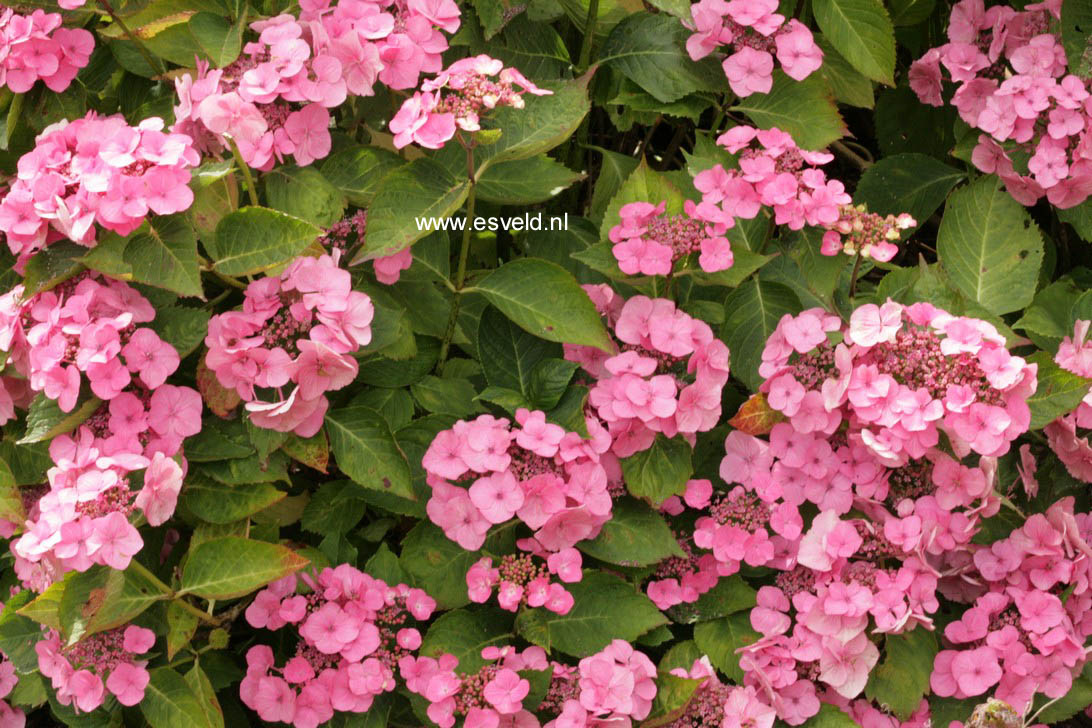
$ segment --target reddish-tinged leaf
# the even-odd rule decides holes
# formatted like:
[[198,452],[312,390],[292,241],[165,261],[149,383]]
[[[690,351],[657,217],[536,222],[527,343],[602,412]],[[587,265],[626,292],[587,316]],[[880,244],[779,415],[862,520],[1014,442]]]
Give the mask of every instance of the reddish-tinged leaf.
[[728,422],[736,429],[751,435],[756,436],[768,434],[776,424],[785,420],[784,414],[771,408],[768,403],[764,394],[759,393],[751,396]]
[[329,461],[329,447],[328,440],[324,428],[311,437],[305,439],[293,434],[289,436],[282,446],[282,450],[294,460],[326,474]]
[[214,372],[206,367],[205,358],[202,354],[199,360],[196,371],[197,386],[208,409],[221,418],[228,418],[242,400],[235,391],[224,388],[219,382]]

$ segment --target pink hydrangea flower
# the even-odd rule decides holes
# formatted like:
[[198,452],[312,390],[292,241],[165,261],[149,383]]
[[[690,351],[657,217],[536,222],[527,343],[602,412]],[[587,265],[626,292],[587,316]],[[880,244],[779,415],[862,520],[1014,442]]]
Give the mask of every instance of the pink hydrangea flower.
[[[910,85],[923,103],[942,107],[944,71],[957,87],[950,101],[965,122],[982,133],[972,154],[973,164],[985,173],[997,173],[1014,199],[1025,205],[1032,205],[1045,195],[1051,204],[1064,209],[1082,203],[1092,192],[1092,163],[1083,152],[1087,145],[1089,109],[1085,102],[1089,95],[1087,84],[1069,70],[1055,23],[1061,12],[1056,3],[1034,3],[1019,11],[985,11],[980,0],[962,0],[952,7],[947,43],[929,50],[909,68]],[[1012,150],[1016,145],[1030,153],[1025,174],[1014,169]]]
[[0,204],[0,226],[13,253],[17,255],[21,267],[31,255],[55,240],[66,238],[87,247],[95,247],[96,224],[126,236],[141,226],[149,212],[162,215],[184,211],[193,203],[189,169],[201,161],[189,135],[163,132],[163,120],[149,117],[133,128],[120,116],[101,117],[92,112],[82,119],[60,122],[45,129],[37,138],[35,148],[19,159],[17,175]]
[[730,243],[723,235],[725,225],[708,223],[691,216],[696,210],[691,202],[686,205],[686,215],[665,215],[665,201],[656,206],[643,202],[634,202],[623,205],[619,212],[621,222],[610,230],[609,239],[614,245],[612,250],[621,270],[628,275],[669,275],[677,261],[699,251],[698,265],[706,272],[717,272],[731,267],[733,260]]
[[[716,142],[733,154],[739,154],[739,169],[727,170],[719,164],[696,175],[693,182],[703,198],[700,203],[688,207],[688,214],[713,226],[712,232],[721,232],[734,226],[736,218],[754,219],[764,207],[772,208],[775,223],[796,230],[808,225],[825,229],[820,250],[823,255],[862,255],[882,262],[891,260],[898,251],[897,242],[904,231],[916,225],[916,221],[907,214],[881,216],[870,212],[862,205],[854,206],[842,183],[828,178],[819,167],[834,159],[829,153],[808,151],[798,148],[790,135],[776,128],[761,130],[746,126],[736,126],[720,136]],[[712,260],[725,249],[719,245],[717,250],[703,248],[703,255]]]
[[[480,548],[491,525],[516,517],[533,530],[536,545],[548,552],[558,552],[585,538],[594,538],[602,524],[610,518],[612,502],[608,490],[608,475],[599,461],[610,446],[610,437],[594,419],[587,417],[590,441],[545,421],[543,413],[519,409],[516,417],[518,428],[513,428],[508,420],[482,415],[473,420],[456,422],[452,429],[439,432],[421,460],[433,492],[426,507],[429,518],[444,530],[448,537],[470,551]],[[513,597],[519,603],[523,594]],[[521,585],[530,578],[517,580]]]
[[604,358],[601,352],[585,347],[565,345],[566,358],[579,363],[596,381],[589,395],[589,402],[614,436],[613,453],[622,458],[650,446],[657,432],[672,437],[679,433],[690,434],[711,429],[720,418],[720,391],[728,380],[729,352],[724,343],[715,338],[708,324],[681,311],[669,300],[636,296],[623,303],[605,305],[597,299],[602,291],[595,287],[586,287],[618,342],[621,353]]
[[413,143],[429,149],[438,149],[455,136],[457,128],[469,133],[480,130],[480,117],[496,108],[507,106],[519,109],[524,107],[523,94],[550,95],[552,91],[540,88],[523,76],[517,69],[503,66],[502,62],[485,55],[481,55],[455,61],[435,77],[422,82],[421,89],[404,102],[389,124],[397,149]]
[[687,51],[692,59],[698,60],[715,52],[723,46],[727,55],[722,65],[733,92],[741,98],[755,93],[768,93],[772,87],[775,58],[787,75],[797,81],[805,79],[822,65],[823,53],[816,43],[810,30],[796,19],[788,19],[777,13],[778,5],[770,0],[701,0],[691,5],[691,19],[684,24],[694,32],[687,41]]
[[[247,672],[239,687],[241,700],[264,720],[286,722],[298,728],[310,728],[329,721],[337,712],[365,713],[376,697],[395,690],[395,670],[402,661],[410,660],[421,643],[420,633],[411,620],[427,620],[437,605],[425,592],[401,584],[393,587],[344,563],[313,575],[288,575],[259,592],[244,614],[251,627],[275,631],[292,625],[299,635],[297,654],[278,669],[271,649],[261,643],[250,648],[246,655]],[[310,598],[296,593],[300,579],[312,590]]]
[[[36,10],[27,15],[21,15],[11,8],[4,8],[0,15],[0,56],[4,57],[0,65],[0,85],[6,86],[14,93],[27,93],[39,79],[51,90],[58,93],[64,92],[81,69],[87,65],[94,46],[94,36],[83,28],[63,28],[61,14]],[[69,9],[66,2],[60,6]]]
[[73,705],[81,712],[90,712],[101,706],[109,691],[122,705],[135,706],[143,700],[150,676],[146,668],[147,662],[136,657],[150,650],[156,639],[150,630],[131,625],[92,634],[69,646],[64,646],[58,633],[50,629],[45,638],[34,645],[41,674],[50,679],[58,701],[63,705]]
[[[324,393],[343,388],[354,379],[359,368],[351,353],[370,343],[374,308],[368,295],[351,289],[351,276],[339,264],[341,251],[335,248],[333,255],[297,258],[278,276],[256,280],[247,287],[243,310],[216,315],[209,321],[206,362],[222,386],[234,389],[245,402],[252,421],[259,426],[309,436],[320,429],[328,403]],[[283,398],[272,402],[259,399],[259,390],[273,390]],[[286,396],[282,388],[293,386]]]

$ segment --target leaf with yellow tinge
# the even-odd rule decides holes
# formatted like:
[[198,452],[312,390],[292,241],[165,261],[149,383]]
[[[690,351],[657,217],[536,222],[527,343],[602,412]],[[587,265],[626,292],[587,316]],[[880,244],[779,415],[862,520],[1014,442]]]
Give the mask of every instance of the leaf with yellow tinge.
[[70,644],[92,634],[123,625],[143,612],[156,602],[170,598],[169,590],[137,564],[123,571],[97,565],[86,571],[73,573],[65,581],[65,588],[61,596],[58,611],[58,617],[64,634]]
[[304,438],[291,434],[282,446],[282,450],[294,460],[326,474],[329,461],[329,442],[324,428],[310,438]]
[[59,613],[61,601],[65,585],[65,581],[60,581],[53,584],[29,603],[17,610],[17,614],[31,619],[52,629],[61,631],[61,624]]
[[[131,18],[127,25],[134,35],[142,40],[148,40],[176,25],[188,23],[191,17],[195,15],[195,11],[182,11],[161,16],[133,26]],[[124,38],[128,35],[119,25],[113,24],[99,31],[102,35],[112,38]]]
[[166,636],[167,658],[171,659],[184,647],[189,643],[195,633],[199,623],[198,617],[190,611],[184,608],[180,602],[174,600],[168,604],[166,612],[167,630]]
[[191,550],[182,574],[180,594],[191,593],[207,599],[230,599],[246,595],[276,580],[301,569],[311,562],[288,547],[234,536],[228,536],[203,542]]
[[5,461],[0,460],[0,518],[16,524],[17,530],[21,530],[25,515],[25,511],[20,491],[12,470]]
[[780,412],[770,407],[764,394],[759,393],[751,396],[728,422],[733,427],[747,434],[755,436],[768,434],[776,424],[785,420],[785,416]]

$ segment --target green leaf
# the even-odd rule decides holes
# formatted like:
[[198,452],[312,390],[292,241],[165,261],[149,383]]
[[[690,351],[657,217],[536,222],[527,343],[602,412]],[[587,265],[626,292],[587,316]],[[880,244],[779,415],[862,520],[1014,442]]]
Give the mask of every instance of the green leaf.
[[1074,411],[1092,387],[1092,380],[1081,377],[1059,367],[1049,353],[1040,351],[1028,357],[1027,361],[1038,365],[1037,389],[1027,400],[1031,413],[1030,429],[1040,429],[1058,417]]
[[52,244],[37,252],[27,263],[23,283],[26,297],[53,287],[83,270],[82,257],[87,253],[87,249],[70,241],[64,240]]
[[439,341],[430,337],[416,337],[417,351],[411,359],[397,360],[377,355],[361,360],[357,381],[373,386],[393,388],[408,386],[432,371],[435,366],[439,351]]
[[405,571],[414,579],[414,585],[427,591],[437,602],[440,609],[452,609],[469,604],[465,575],[474,562],[480,558],[480,553],[467,551],[446,537],[442,530],[427,520],[421,520],[407,535],[402,543],[400,562]]
[[203,49],[216,68],[223,68],[237,59],[242,48],[243,22],[232,24],[223,16],[208,12],[199,12],[189,19],[189,28],[198,45]]
[[96,564],[86,571],[75,573],[66,578],[58,614],[68,644],[72,644],[90,635],[123,625],[142,613],[156,602],[170,598],[170,593],[162,583],[152,578],[138,565],[132,565],[123,572]]
[[224,718],[222,709],[216,697],[214,689],[209,678],[197,663],[184,675],[185,680],[198,698],[198,702],[204,712],[209,724],[215,728],[224,728]]
[[238,420],[226,421],[215,418],[209,418],[203,424],[202,431],[186,441],[186,458],[191,462],[213,462],[247,457],[255,452],[242,422]]
[[582,250],[572,253],[571,257],[596,272],[612,280],[624,281],[628,279],[633,282],[633,278],[622,272],[613,253],[613,244],[608,241],[594,244]]
[[858,71],[838,53],[824,36],[819,35],[814,39],[823,52],[824,56],[819,72],[827,81],[837,102],[861,108],[873,109],[875,102],[872,81]]
[[923,629],[914,629],[906,633],[886,635],[884,643],[884,660],[873,669],[866,687],[865,694],[871,700],[891,711],[901,720],[908,720],[911,714],[918,709],[922,698],[929,693],[931,676],[935,657],[938,651],[937,638],[933,632]]
[[645,633],[667,623],[666,619],[649,599],[617,576],[599,571],[587,572],[581,582],[565,585],[574,598],[574,607],[565,615],[557,615],[543,608],[522,610],[516,620],[516,631],[527,640],[550,651],[556,650],[575,657],[583,657],[596,653],[616,638],[632,642]]
[[175,349],[182,358],[194,351],[202,342],[207,334],[210,312],[202,309],[179,306],[157,306],[155,320],[146,324]]
[[915,25],[922,22],[931,16],[936,4],[936,0],[888,0],[893,24],[897,27]]
[[478,199],[508,205],[528,205],[542,202],[554,197],[580,179],[583,175],[544,155],[539,155],[526,159],[514,160],[490,165],[477,182]]
[[558,404],[568,387],[573,375],[579,367],[577,363],[571,361],[551,358],[539,362],[531,372],[530,386],[526,393],[534,408],[545,411],[551,410]]
[[191,473],[187,478],[182,493],[182,500],[186,508],[203,521],[216,524],[226,524],[246,518],[284,499],[288,494],[268,483],[260,483],[233,485],[225,484],[209,478],[202,477],[196,473]]
[[525,330],[537,336],[551,341],[590,346],[609,352],[614,348],[602,321],[591,300],[569,272],[557,265],[541,259],[521,258],[504,264],[480,280],[471,290],[481,294],[510,319]]
[[750,644],[762,636],[751,627],[749,611],[741,611],[719,619],[699,623],[694,628],[694,639],[699,650],[708,657],[713,665],[735,683],[742,684],[744,675],[739,665],[739,657],[735,650]]
[[87,267],[115,278],[163,288],[183,296],[203,297],[196,240],[192,226],[184,215],[156,216],[148,220],[135,232],[124,237],[112,232],[100,236],[97,245],[80,259]]
[[623,183],[638,166],[639,160],[633,157],[599,147],[589,146],[588,148],[600,154],[602,159],[598,176],[595,180],[594,187],[589,213],[589,218],[595,221],[602,222],[602,218],[610,201],[618,191]]
[[[660,202],[666,202],[665,213],[670,214],[678,214],[683,212],[685,197],[681,191],[664,175],[651,169],[643,158],[635,169],[626,178],[607,206],[600,228],[600,240],[607,240],[610,229],[619,224],[620,220],[619,211],[625,205],[632,202],[647,202],[657,206]],[[612,253],[611,259],[616,270],[617,264]],[[604,244],[609,252],[610,248],[609,242]],[[584,260],[580,255],[574,255],[577,259]]]
[[70,412],[63,412],[56,400],[49,399],[43,394],[37,394],[31,403],[26,418],[26,431],[23,437],[16,442],[18,446],[51,440],[55,436],[73,431],[93,413],[97,410],[102,403],[98,398],[92,397],[80,403]]
[[686,483],[694,472],[691,460],[692,447],[681,437],[668,438],[658,433],[650,448],[621,459],[621,465],[627,488],[630,493],[649,502],[658,507],[665,499],[672,495],[681,495],[685,490]]
[[740,101],[732,110],[746,113],[756,125],[762,128],[777,127],[791,134],[799,146],[806,149],[821,149],[849,133],[836,107],[829,87],[818,74],[813,74],[801,82],[794,81],[778,69],[774,74],[773,86],[769,94],[754,94]]
[[11,468],[6,461],[0,458],[0,518],[20,526],[25,518],[25,510],[19,487]]
[[1037,292],[1031,305],[1025,309],[1022,316],[1012,325],[1014,329],[1023,330],[1036,345],[1045,350],[1056,351],[1062,339],[1072,334],[1072,326],[1071,311],[1074,303],[1084,290],[1068,278],[1050,284]]
[[28,445],[17,445],[11,440],[0,440],[0,457],[7,465],[17,485],[39,485],[47,481],[46,473],[54,464],[48,453],[48,446],[45,442]]
[[[773,259],[774,255],[762,255],[754,253],[743,247],[733,249],[733,265],[726,270],[710,273],[703,271],[698,267],[688,267],[675,272],[676,277],[690,277],[695,285],[716,286],[727,288],[734,288]],[[693,265],[693,257],[688,265]]]
[[223,720],[216,722],[207,712],[202,699],[207,697],[198,693],[187,679],[169,667],[160,667],[150,671],[150,679],[140,704],[140,709],[150,728],[223,728]]
[[[893,89],[884,88],[877,96],[874,117],[876,139],[884,157],[906,152],[922,153],[946,160],[956,142],[953,127],[957,119],[956,111],[953,106],[934,107],[921,103],[914,91],[904,84]],[[975,130],[974,139],[979,134]]]
[[939,260],[954,286],[970,300],[979,304],[991,313],[999,315],[1022,309],[1032,302],[1044,253],[1041,233],[1024,208],[999,186],[997,178],[989,175],[954,192],[949,199],[938,233],[937,250]]
[[409,582],[410,578],[401,566],[396,555],[391,551],[386,542],[383,542],[372,556],[366,562],[363,570],[368,574],[383,581],[392,586]]
[[331,447],[339,467],[349,478],[362,487],[416,501],[416,495],[412,488],[409,465],[405,456],[399,448],[388,424],[378,412],[363,406],[350,406],[329,411],[326,417],[326,427]]
[[406,389],[398,388],[368,387],[352,399],[351,404],[364,406],[379,412],[389,424],[392,430],[396,430],[408,424],[413,418],[415,406],[412,396]]
[[726,577],[721,577],[713,588],[700,596],[696,602],[689,604],[684,603],[670,609],[669,613],[673,622],[685,624],[708,621],[730,615],[744,610],[748,611],[756,605],[756,591],[737,574]]
[[520,408],[524,408],[531,409],[532,405],[522,393],[518,391],[506,388],[489,386],[485,388],[477,398],[478,400],[491,403],[499,406],[506,410],[509,414],[514,415],[515,411]]
[[263,458],[256,453],[247,457],[227,461],[205,463],[199,471],[221,483],[231,485],[242,485],[255,483],[290,482],[287,472],[289,460],[283,453],[277,452],[272,454],[267,458]]
[[870,211],[881,215],[905,213],[912,215],[920,226],[938,209],[954,186],[966,176],[963,172],[948,166],[925,154],[906,153],[883,158],[863,172],[854,194],[854,202],[867,204]]
[[315,534],[347,533],[361,521],[365,512],[365,505],[355,485],[350,481],[343,480],[324,483],[313,494],[304,511],[301,521],[302,528]]
[[1082,0],[1063,0],[1061,11],[1061,40],[1067,56],[1069,72],[1086,79],[1092,78],[1092,6]]
[[469,181],[464,173],[456,176],[432,159],[422,157],[404,166],[396,167],[384,176],[368,208],[368,222],[365,244],[351,263],[355,264],[367,259],[397,253],[431,232],[423,223],[426,219],[432,222],[448,217],[458,209],[466,198],[469,188]]
[[324,228],[341,219],[346,205],[345,195],[330,182],[314,167],[279,166],[263,175],[263,184],[267,203],[270,207]]
[[671,725],[682,716],[703,679],[694,679],[676,676],[668,672],[661,672],[657,675],[656,684],[656,693],[648,720],[642,723],[642,728],[654,728],[660,726]]
[[808,724],[809,728],[859,728],[860,724],[838,707],[832,704],[826,703],[820,705],[820,709],[818,714],[808,720]]
[[745,383],[752,391],[756,392],[764,379],[758,375],[758,367],[761,361],[761,354],[767,340],[784,314],[796,314],[801,308],[799,300],[794,292],[783,284],[753,279],[743,284],[729,295],[725,305],[726,317],[721,336],[731,351],[733,375]]
[[59,616],[59,608],[65,585],[63,580],[55,582],[44,591],[37,595],[31,594],[34,598],[19,608],[17,613],[59,632],[62,628]]
[[42,637],[42,628],[38,622],[17,612],[29,603],[37,595],[29,590],[23,590],[4,602],[4,607],[0,615],[0,649],[14,665],[19,673],[24,674],[38,669],[38,658],[34,646]]
[[1092,200],[1085,200],[1083,203],[1066,209],[1056,209],[1059,219],[1071,225],[1079,237],[1086,242],[1092,242]]
[[195,634],[200,622],[199,618],[189,610],[185,609],[180,601],[170,601],[167,606],[166,613],[167,631],[165,637],[167,659],[171,660],[183,648],[189,644]]
[[616,70],[640,86],[658,100],[665,103],[672,102],[696,91],[722,92],[727,84],[724,74],[714,59],[706,58],[696,62],[691,60],[685,49],[685,44],[690,32],[675,18],[668,15],[639,12],[628,16],[615,26],[599,51],[600,62],[609,68]]
[[627,78],[623,78],[616,93],[606,103],[606,110],[615,126],[620,130],[630,128],[633,123],[644,123],[653,124],[660,115],[688,119],[696,123],[700,120],[703,113],[715,103],[713,95],[707,91],[689,94],[673,102],[663,102],[653,96]]
[[480,409],[474,402],[477,393],[473,385],[469,380],[460,378],[441,378],[429,375],[411,385],[412,396],[422,408],[429,412],[452,415],[458,417],[467,417]]
[[322,234],[322,230],[309,222],[276,210],[260,207],[245,207],[225,216],[217,226],[215,237],[205,245],[214,260],[214,270],[226,275],[251,275],[264,272],[286,263],[300,254]]
[[251,593],[271,582],[297,571],[307,565],[310,561],[291,549],[276,544],[233,536],[204,541],[191,549],[182,572],[180,594],[191,593],[206,599],[231,599]]
[[393,152],[381,148],[365,146],[350,146],[334,153],[325,159],[321,167],[322,176],[343,193],[350,203],[358,207],[368,207],[381,186],[381,181],[387,173],[406,164],[405,160]]
[[492,39],[506,24],[506,14],[509,9],[508,3],[504,0],[475,0],[474,5],[486,40]]
[[870,79],[894,87],[895,47],[895,38],[893,25],[882,3],[878,0],[813,0],[813,11],[817,22],[825,37],[853,67]]
[[488,307],[481,314],[477,339],[478,355],[486,381],[490,385],[515,391],[529,399],[532,374],[536,366],[549,359],[562,357],[562,349],[558,344],[529,334],[512,322],[496,308]]
[[542,96],[524,95],[525,107],[521,109],[506,107],[496,110],[489,128],[501,129],[501,137],[496,143],[478,147],[475,153],[475,177],[480,181],[491,166],[505,161],[530,158],[548,151],[570,138],[589,111],[590,105],[587,94],[587,88],[590,76],[586,74],[582,78],[560,83],[547,83],[542,85],[554,92],[550,95]]
[[685,556],[663,516],[643,502],[630,498],[615,498],[611,519],[606,522],[595,539],[580,542],[577,547],[586,554],[605,562],[626,566],[648,566],[670,557],[680,557]]
[[486,646],[510,644],[513,636],[511,615],[495,608],[458,609],[442,614],[429,628],[422,641],[419,652],[423,656],[438,657],[444,654],[453,654],[459,660],[457,669],[459,673],[473,674],[488,663],[481,656],[481,650]]

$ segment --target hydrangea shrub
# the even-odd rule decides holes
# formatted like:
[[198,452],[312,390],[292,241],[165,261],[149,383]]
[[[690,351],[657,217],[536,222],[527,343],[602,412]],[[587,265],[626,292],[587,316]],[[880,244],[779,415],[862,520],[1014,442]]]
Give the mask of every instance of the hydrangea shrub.
[[448,0],[49,0],[0,12],[0,727],[589,728],[977,728],[1087,725],[1092,717],[1092,12],[1088,0],[653,0],[649,2]]

